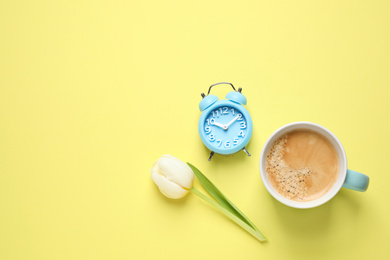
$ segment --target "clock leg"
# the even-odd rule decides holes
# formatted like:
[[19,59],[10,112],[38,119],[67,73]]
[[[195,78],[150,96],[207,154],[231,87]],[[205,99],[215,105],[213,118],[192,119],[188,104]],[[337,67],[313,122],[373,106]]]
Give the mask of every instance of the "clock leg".
[[214,153],[215,152],[211,151],[208,161],[211,161],[212,156],[213,158]]
[[248,156],[251,156],[251,154],[247,151],[245,147],[242,149]]

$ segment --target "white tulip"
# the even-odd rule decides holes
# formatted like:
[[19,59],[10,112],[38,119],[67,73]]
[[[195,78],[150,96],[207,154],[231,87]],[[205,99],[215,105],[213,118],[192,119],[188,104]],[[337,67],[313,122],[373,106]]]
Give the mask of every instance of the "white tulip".
[[168,198],[177,199],[184,197],[188,193],[192,187],[194,178],[194,174],[191,168],[185,163],[173,156],[169,155],[163,155],[153,166],[150,170],[152,179],[159,188],[162,193]]
[[[267,240],[264,236],[252,222],[229,200],[221,192],[210,180],[194,166],[190,163],[186,164],[173,156],[169,155],[163,155],[153,166],[150,170],[152,179],[159,188],[162,193],[167,197],[174,199],[179,199],[185,196],[190,191],[214,207],[259,240],[262,241]],[[199,191],[194,187],[192,187],[195,175],[200,183],[210,194],[215,200],[212,199]]]

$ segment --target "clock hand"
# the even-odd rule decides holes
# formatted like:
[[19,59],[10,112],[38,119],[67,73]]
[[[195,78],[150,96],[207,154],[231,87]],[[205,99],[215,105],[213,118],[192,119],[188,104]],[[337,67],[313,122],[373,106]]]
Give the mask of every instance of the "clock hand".
[[229,126],[236,121],[239,117],[240,116],[237,116],[230,121],[230,122],[225,125],[224,126],[225,131],[227,129],[228,129]]
[[228,128],[224,125],[215,121],[214,121],[213,125],[217,126],[225,130]]

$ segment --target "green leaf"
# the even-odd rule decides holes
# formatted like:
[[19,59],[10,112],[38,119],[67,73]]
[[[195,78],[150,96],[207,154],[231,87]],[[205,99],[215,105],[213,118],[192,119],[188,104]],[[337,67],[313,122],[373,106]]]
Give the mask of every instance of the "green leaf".
[[264,235],[260,232],[254,229],[235,215],[230,212],[223,207],[214,200],[202,193],[193,187],[192,186],[191,190],[194,194],[198,196],[220,211],[222,213],[233,221],[240,226],[249,233],[260,241],[265,241],[267,240]]
[[248,217],[233,204],[211,181],[193,165],[187,162],[188,165],[190,166],[194,173],[197,178],[202,185],[217,202],[225,209],[247,225],[251,228],[256,232],[260,234],[264,241],[266,239],[261,233],[259,229],[255,226],[253,222],[250,221]]

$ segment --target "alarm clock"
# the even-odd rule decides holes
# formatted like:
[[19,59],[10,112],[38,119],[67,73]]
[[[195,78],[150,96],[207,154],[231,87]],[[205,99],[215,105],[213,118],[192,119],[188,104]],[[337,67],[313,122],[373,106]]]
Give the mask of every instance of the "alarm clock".
[[[208,160],[210,161],[213,155],[216,153],[223,155],[230,155],[242,150],[250,157],[250,154],[245,147],[251,139],[253,128],[252,120],[250,114],[244,106],[247,102],[246,98],[242,93],[242,88],[236,90],[232,83],[226,82],[220,82],[210,86],[207,95],[201,93],[202,99],[199,104],[199,108],[202,113],[199,120],[198,129],[201,140],[204,144],[211,152]],[[209,94],[213,86],[227,84],[231,86],[234,89],[226,95],[225,100],[219,100],[217,96]]]

